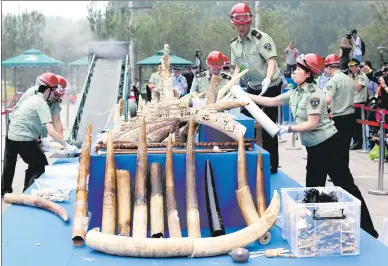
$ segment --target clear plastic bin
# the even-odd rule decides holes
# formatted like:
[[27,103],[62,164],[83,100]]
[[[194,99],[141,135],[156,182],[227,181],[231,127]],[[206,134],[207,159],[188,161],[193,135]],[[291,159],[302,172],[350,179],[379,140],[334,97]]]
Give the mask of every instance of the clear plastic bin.
[[292,253],[299,257],[304,257],[344,255],[358,255],[360,252],[360,224],[361,202],[356,198],[346,191],[339,187],[317,187],[314,189],[328,193],[333,192],[338,198],[338,202],[332,203],[301,203],[305,195],[305,190],[311,188],[287,188],[281,189],[282,201],[282,212],[283,224],[282,237],[289,243]]

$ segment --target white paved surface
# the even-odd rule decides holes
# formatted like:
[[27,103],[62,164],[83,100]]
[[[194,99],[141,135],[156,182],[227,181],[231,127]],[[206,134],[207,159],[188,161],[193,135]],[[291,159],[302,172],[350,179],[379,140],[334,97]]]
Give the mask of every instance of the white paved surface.
[[[388,196],[379,196],[368,194],[368,190],[377,186],[378,163],[370,160],[368,154],[360,153],[356,151],[350,151],[350,167],[356,183],[360,189],[365,199],[371,214],[375,226],[378,231],[381,232],[383,219],[388,216]],[[306,156],[306,152],[304,148],[300,150],[286,150],[286,147],[291,145],[291,134],[283,135],[283,139],[287,139],[287,142],[281,143],[279,147],[280,157],[280,169],[302,185],[305,185],[306,164],[306,160],[302,158]],[[17,163],[13,187],[16,193],[22,192],[24,177],[24,170],[26,169],[26,165],[20,158]],[[74,118],[76,111],[76,105],[70,105],[69,114],[69,124],[73,123]],[[64,103],[62,113],[62,121],[65,128],[66,128],[66,105]],[[388,190],[388,169],[387,168],[385,178],[385,186]],[[2,211],[5,211],[8,205],[2,202]],[[2,137],[4,142],[4,130],[2,126]],[[300,142],[296,140],[296,146],[301,146]],[[327,186],[332,186],[332,183],[327,182]],[[325,164],[325,158],[322,158],[322,163]],[[65,134],[67,138],[68,131]],[[384,165],[388,168],[387,163]]]

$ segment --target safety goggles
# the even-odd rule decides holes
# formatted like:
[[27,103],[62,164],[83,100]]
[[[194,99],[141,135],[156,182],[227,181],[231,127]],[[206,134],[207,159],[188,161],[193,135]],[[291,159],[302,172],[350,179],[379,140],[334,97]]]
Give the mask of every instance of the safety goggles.
[[55,96],[62,96],[66,93],[66,89],[61,87],[62,86],[58,86],[58,87],[54,89],[54,92]]
[[247,22],[251,21],[252,17],[252,14],[248,13],[236,13],[232,15],[231,15],[230,19],[234,21],[235,22],[241,23],[242,22]]

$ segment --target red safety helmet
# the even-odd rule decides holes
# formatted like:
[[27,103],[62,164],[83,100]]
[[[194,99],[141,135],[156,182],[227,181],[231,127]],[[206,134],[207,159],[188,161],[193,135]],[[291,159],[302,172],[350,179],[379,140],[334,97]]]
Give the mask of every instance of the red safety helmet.
[[212,51],[208,56],[206,62],[207,66],[210,68],[217,68],[219,69],[223,67],[224,65],[224,56],[221,52],[217,51]]
[[340,58],[335,54],[332,54],[328,55],[325,59],[325,66],[329,66],[333,65],[338,66],[340,65]]
[[224,59],[224,64],[226,65],[230,65],[230,61],[229,58],[225,55],[223,55]]
[[65,79],[60,75],[56,75],[56,76],[58,80],[58,84],[64,89],[67,87],[67,83]]
[[240,25],[250,23],[252,20],[252,13],[248,5],[247,5],[243,3],[239,3],[235,5],[232,8],[230,15],[230,22],[235,25]]
[[58,79],[55,74],[51,73],[45,73],[39,77],[39,80],[49,87],[52,88],[57,88],[58,84]]
[[309,54],[303,55],[303,54],[298,57],[297,60],[297,64],[299,64],[305,67],[315,74],[317,75],[321,75],[323,72],[325,66],[325,62],[323,59],[323,58],[316,54],[311,53]]

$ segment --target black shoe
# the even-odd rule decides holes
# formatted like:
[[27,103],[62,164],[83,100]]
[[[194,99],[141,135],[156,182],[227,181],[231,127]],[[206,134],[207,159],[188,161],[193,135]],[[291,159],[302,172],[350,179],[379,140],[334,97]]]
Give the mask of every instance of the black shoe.
[[271,174],[276,174],[278,171],[278,169],[276,168],[271,168],[271,172],[270,170]]
[[350,148],[350,150],[358,150],[362,149],[362,145],[352,145]]

